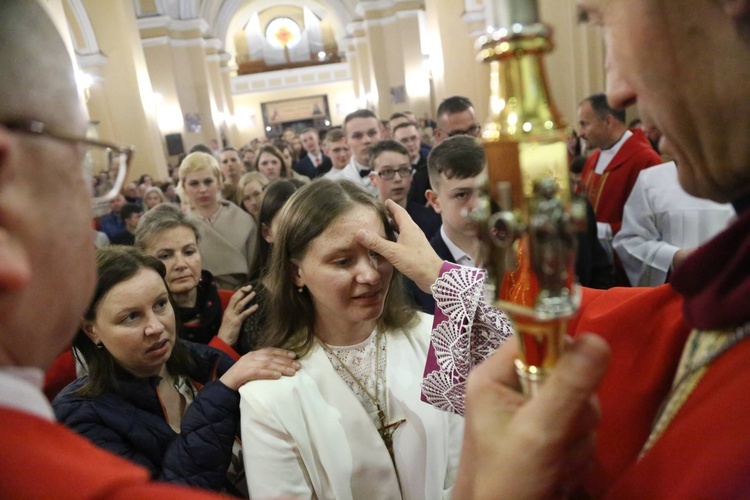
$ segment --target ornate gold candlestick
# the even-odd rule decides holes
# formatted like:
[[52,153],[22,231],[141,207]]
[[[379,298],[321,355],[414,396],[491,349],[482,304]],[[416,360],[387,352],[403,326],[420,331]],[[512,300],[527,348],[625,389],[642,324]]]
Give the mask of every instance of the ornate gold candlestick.
[[[516,364],[525,394],[534,394],[562,352],[567,322],[578,310],[579,292],[574,273],[577,233],[585,224],[585,205],[571,200],[565,130],[561,118],[549,96],[543,58],[552,48],[550,28],[539,22],[536,0],[488,0],[487,17],[494,30],[478,39],[480,58],[491,67],[490,118],[482,134],[488,162],[488,196],[478,213],[486,240],[484,261],[495,281],[497,305],[507,313],[514,325],[520,342],[520,354]],[[499,210],[491,214],[490,198],[500,206]]]

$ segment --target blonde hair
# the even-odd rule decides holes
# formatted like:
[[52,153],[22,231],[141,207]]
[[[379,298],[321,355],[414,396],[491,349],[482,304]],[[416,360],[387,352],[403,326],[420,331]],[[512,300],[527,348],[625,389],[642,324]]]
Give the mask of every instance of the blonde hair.
[[145,192],[143,196],[143,201],[144,209],[149,210],[147,203],[147,198],[150,193],[156,193],[160,200],[160,204],[167,203],[167,201],[162,189],[156,186],[150,186]]
[[256,171],[245,173],[241,178],[238,183],[235,195],[235,203],[242,208],[243,194],[244,187],[251,182],[257,182],[263,191],[269,183],[269,181],[264,175]]
[[216,159],[213,155],[201,152],[195,152],[186,156],[180,165],[179,170],[179,187],[183,187],[185,177],[189,174],[195,172],[205,169],[209,169],[218,182],[219,190],[222,190],[224,186],[221,173]]

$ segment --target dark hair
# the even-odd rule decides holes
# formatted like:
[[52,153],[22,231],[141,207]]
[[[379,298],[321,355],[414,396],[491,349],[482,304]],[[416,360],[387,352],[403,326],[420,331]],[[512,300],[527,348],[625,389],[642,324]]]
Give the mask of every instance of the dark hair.
[[486,164],[486,158],[484,149],[474,137],[465,135],[458,135],[447,139],[433,148],[427,159],[430,182],[434,189],[439,186],[441,173],[448,179],[454,178],[463,179],[479,176]]
[[263,224],[270,227],[274,218],[294,192],[295,192],[301,187],[302,183],[292,182],[298,179],[279,179],[272,182],[265,187],[259,213],[258,222],[262,229],[257,232],[257,242],[255,254],[255,260],[252,267],[252,272],[255,277],[260,277],[264,275],[268,264],[271,250],[271,245],[263,238],[262,231]]
[[410,127],[412,126],[416,128],[419,134],[420,130],[420,129],[417,123],[410,121],[398,124],[397,126],[393,128],[392,133],[393,135],[398,130],[404,128]]
[[303,134],[310,132],[314,132],[317,134],[319,139],[319,133],[317,129],[313,127],[307,127],[299,132],[299,136],[301,136]]
[[445,114],[452,114],[465,111],[470,108],[473,108],[473,104],[468,98],[461,96],[452,96],[442,101],[437,110],[437,116],[438,118]]
[[134,214],[143,213],[143,208],[139,205],[135,203],[125,203],[120,211],[120,215],[123,220],[130,218]]
[[[369,207],[378,214],[388,239],[395,242],[395,234],[389,223],[388,213],[380,202],[357,184],[346,180],[335,181],[319,178],[301,188],[288,201],[279,214],[279,222],[268,271],[262,283],[268,291],[266,334],[260,346],[286,347],[301,356],[308,352],[314,341],[315,310],[309,291],[298,292],[293,279],[295,267],[292,261],[303,258],[310,244],[328,228],[336,219],[358,206]],[[416,312],[406,299],[400,274],[394,269],[383,312],[377,322],[378,329],[404,328],[412,325],[416,317]]]
[[[99,305],[109,292],[117,285],[132,278],[143,269],[150,269],[158,273],[168,294],[171,307],[174,311],[175,305],[164,280],[166,273],[165,265],[158,259],[147,255],[134,247],[110,246],[97,250],[96,258],[98,278],[93,298],[84,316],[84,320],[95,321]],[[106,392],[119,393],[119,380],[131,378],[134,376],[120,366],[106,348],[98,348],[93,340],[80,328],[72,344],[77,350],[76,356],[81,355],[88,368],[88,376],[84,384],[75,392],[82,397],[95,397]],[[171,355],[166,364],[168,372],[173,375],[187,375],[194,366],[193,360],[180,342],[175,342]],[[174,323],[179,330],[179,321]]]
[[587,102],[589,103],[593,111],[599,119],[604,119],[609,115],[613,116],[615,119],[624,124],[626,119],[626,112],[622,109],[615,109],[610,106],[604,93],[599,93],[590,96],[581,101],[581,105]]
[[280,177],[285,178],[291,177],[291,165],[287,165],[280,150],[272,144],[266,144],[259,147],[256,151],[254,166],[255,171],[259,171],[258,167],[261,155],[264,153],[272,154],[281,162]]
[[399,118],[406,118],[408,121],[408,116],[405,114],[401,112],[395,112],[390,116],[388,121],[390,121]]
[[408,159],[409,157],[408,149],[396,140],[387,139],[389,140],[382,140],[376,143],[369,148],[368,157],[368,163],[370,168],[374,170],[375,168],[375,160],[383,153],[387,151],[399,153],[405,155]]
[[229,146],[225,147],[221,150],[221,153],[229,151],[233,151],[239,154],[238,150],[236,148]]
[[372,111],[367,109],[359,109],[347,115],[344,120],[343,127],[344,134],[346,134],[346,126],[350,121],[354,119],[369,118],[373,118],[380,123],[378,118],[376,114]]
[[213,154],[210,148],[207,146],[203,144],[197,144],[190,148],[188,155],[196,152],[200,152],[209,154]]
[[[285,140],[280,138],[277,138],[272,140],[271,144],[276,148],[277,148],[283,157],[283,151],[286,150],[288,151],[292,158],[293,163],[299,160],[298,155],[292,144]],[[257,159],[260,150],[256,150],[255,158]]]

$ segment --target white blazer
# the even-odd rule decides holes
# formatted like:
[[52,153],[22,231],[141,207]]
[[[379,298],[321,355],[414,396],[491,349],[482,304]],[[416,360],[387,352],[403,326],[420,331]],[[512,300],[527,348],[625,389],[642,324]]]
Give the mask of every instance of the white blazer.
[[299,360],[303,367],[292,377],[250,382],[241,388],[241,421],[244,463],[250,494],[255,499],[286,497],[330,499],[436,499],[449,497],[457,469],[463,430],[463,418],[438,410],[420,400],[420,386],[424,369],[433,317],[420,313],[419,324],[408,332],[386,331],[387,353],[386,378],[389,422],[407,419],[394,433],[394,448],[401,489],[389,454],[372,421],[351,389],[335,371],[322,347],[316,342],[310,352]]

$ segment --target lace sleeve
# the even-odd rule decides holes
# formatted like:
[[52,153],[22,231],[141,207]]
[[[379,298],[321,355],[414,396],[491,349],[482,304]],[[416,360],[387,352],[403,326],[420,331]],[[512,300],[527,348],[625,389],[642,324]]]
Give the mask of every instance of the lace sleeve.
[[492,300],[485,295],[484,284],[486,273],[480,269],[464,267],[445,262],[441,269],[440,276],[431,288],[436,304],[432,333],[422,387],[422,400],[440,409],[461,415],[465,412],[465,386],[470,370],[492,354],[513,332],[508,320],[502,311],[490,305]]

